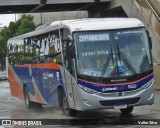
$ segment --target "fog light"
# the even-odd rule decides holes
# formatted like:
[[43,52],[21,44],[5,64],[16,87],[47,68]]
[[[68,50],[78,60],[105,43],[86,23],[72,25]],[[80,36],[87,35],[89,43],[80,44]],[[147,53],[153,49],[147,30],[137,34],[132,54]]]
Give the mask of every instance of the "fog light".
[[92,106],[89,100],[83,99],[84,104],[88,106]]
[[154,95],[154,93],[150,94],[148,97],[148,101],[152,99]]
[[78,86],[83,90],[88,93],[92,94],[97,93],[97,91],[92,89],[79,84]]

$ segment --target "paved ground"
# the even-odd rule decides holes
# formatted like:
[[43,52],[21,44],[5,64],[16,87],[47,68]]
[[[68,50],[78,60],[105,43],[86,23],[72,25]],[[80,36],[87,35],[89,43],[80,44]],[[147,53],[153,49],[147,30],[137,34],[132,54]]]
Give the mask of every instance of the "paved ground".
[[[78,117],[76,119],[78,120],[73,120],[76,118],[67,117],[63,115],[61,111],[56,108],[54,108],[50,106],[43,106],[43,110],[28,110],[25,108],[24,101],[22,101],[11,96],[9,88],[9,83],[6,81],[1,81],[0,84],[0,119],[50,119],[54,119],[55,123],[55,127],[74,127],[78,128],[93,127],[97,125],[99,126],[97,127],[104,127],[104,128],[108,125],[111,125],[108,127],[115,127],[119,128],[124,127],[128,128],[129,127],[139,128],[140,127],[144,127],[143,125],[125,125],[125,122],[131,122],[136,119],[137,120],[139,120],[144,119],[142,120],[151,119],[149,120],[158,119],[160,120],[160,91],[156,91],[155,94],[155,104],[151,106],[146,106],[136,107],[131,115],[123,116],[120,114],[119,110],[109,110],[93,111],[83,112],[79,113]],[[87,120],[85,119],[95,118],[92,120]],[[152,126],[151,125],[149,126],[145,125],[145,127],[150,127]],[[114,125],[116,124],[124,124],[122,125]],[[0,128],[4,128],[1,125]],[[54,126],[46,126],[48,127],[52,127]],[[160,127],[160,126],[156,126],[156,128]],[[74,125],[77,123],[79,125]],[[56,119],[59,119],[58,122]],[[151,127],[155,127],[155,126],[154,126]]]

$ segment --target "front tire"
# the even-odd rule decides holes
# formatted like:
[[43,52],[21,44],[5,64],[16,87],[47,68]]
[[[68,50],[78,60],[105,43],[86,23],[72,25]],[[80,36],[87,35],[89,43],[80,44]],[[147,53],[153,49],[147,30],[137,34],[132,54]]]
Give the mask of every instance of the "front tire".
[[77,110],[69,108],[68,103],[67,105],[67,100],[64,93],[62,89],[59,89],[58,94],[58,96],[59,106],[63,113],[67,116],[72,116],[73,117],[77,116]]
[[128,114],[132,113],[133,109],[133,107],[126,107],[128,108],[120,109],[120,110],[122,114]]

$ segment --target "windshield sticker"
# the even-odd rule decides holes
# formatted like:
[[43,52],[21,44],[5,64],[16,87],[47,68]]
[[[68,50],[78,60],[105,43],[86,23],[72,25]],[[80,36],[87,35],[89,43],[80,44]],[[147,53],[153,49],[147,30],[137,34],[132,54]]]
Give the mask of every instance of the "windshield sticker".
[[125,71],[125,69],[123,63],[120,61],[118,61],[118,69],[120,73],[124,73]]
[[81,52],[82,56],[86,56],[84,57],[89,56],[93,56],[98,55],[96,56],[102,55],[106,55],[110,53],[107,51],[99,50],[101,51],[91,52]]
[[87,75],[98,77],[102,74],[99,72],[87,70],[86,70],[83,72]]
[[117,36],[118,35],[131,34],[137,33],[135,34],[139,33],[143,33],[143,31],[137,31],[139,30],[135,31],[137,30],[133,31],[127,31],[117,32]]
[[89,35],[79,35],[79,42],[83,42],[94,41],[106,41],[107,40],[108,42],[109,38],[109,34],[89,34],[91,35],[87,34]]

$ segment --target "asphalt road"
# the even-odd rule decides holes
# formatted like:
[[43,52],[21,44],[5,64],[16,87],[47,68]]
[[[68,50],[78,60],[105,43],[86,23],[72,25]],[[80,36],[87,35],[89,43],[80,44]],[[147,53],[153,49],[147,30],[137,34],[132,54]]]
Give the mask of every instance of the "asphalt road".
[[[135,127],[133,128],[146,127],[160,127],[160,125],[130,125],[134,120],[138,121],[139,119],[140,121],[159,119],[160,122],[160,91],[155,91],[155,103],[152,105],[135,107],[133,113],[129,115],[121,115],[120,111],[118,110],[100,110],[94,111],[80,112],[76,118],[66,117],[68,116],[63,115],[61,111],[57,108],[53,108],[52,106],[43,106],[43,109],[39,110],[27,110],[23,101],[11,96],[9,87],[9,83],[6,81],[0,81],[0,119],[54,119],[55,123],[53,126],[49,126],[46,127],[72,127],[79,128],[98,127],[102,127],[106,128],[109,124],[110,126],[108,127],[125,128],[130,128]],[[11,126],[9,127],[13,127],[17,128],[17,126]],[[2,126],[0,126],[0,128],[5,128]],[[47,126],[41,126],[41,127],[45,127]],[[39,127],[39,126],[35,126],[35,127]],[[130,122],[129,124],[127,123]]]

